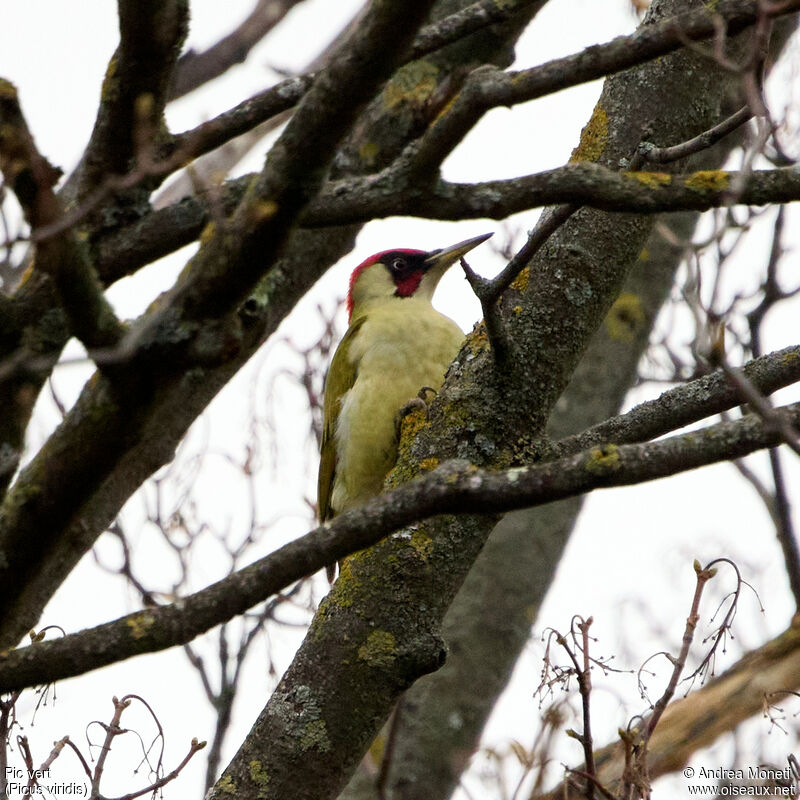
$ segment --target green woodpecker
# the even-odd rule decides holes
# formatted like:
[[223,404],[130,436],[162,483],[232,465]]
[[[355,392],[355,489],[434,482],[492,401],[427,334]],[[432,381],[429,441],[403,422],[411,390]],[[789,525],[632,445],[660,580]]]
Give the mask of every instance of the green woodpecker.
[[438,391],[448,367],[457,354],[465,335],[454,321],[434,309],[431,302],[435,289],[449,267],[493,234],[485,234],[443,249],[428,251],[401,249],[378,252],[356,267],[351,276],[347,301],[350,325],[333,357],[325,383],[323,431],[318,486],[318,512],[321,522],[378,494],[397,456],[397,417],[402,408],[426,386]]

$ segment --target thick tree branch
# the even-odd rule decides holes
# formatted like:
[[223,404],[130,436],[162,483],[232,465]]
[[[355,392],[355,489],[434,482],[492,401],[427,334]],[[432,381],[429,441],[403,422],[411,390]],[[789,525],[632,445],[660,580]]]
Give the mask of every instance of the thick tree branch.
[[[0,344],[0,358],[13,362],[13,374],[0,390],[0,401],[11,419],[3,423],[0,444],[5,455],[19,451],[35,400],[50,369],[27,368],[28,357],[53,364],[72,332],[85,341],[104,347],[119,340],[122,331],[101,293],[86,244],[71,231],[55,241],[47,242],[37,250],[37,269],[14,295],[14,314],[23,327],[17,337],[4,337]],[[183,0],[152,3],[119,2],[121,42],[109,66],[93,133],[74,181],[69,182],[62,193],[62,201],[78,203],[98,189],[107,174],[127,171],[130,160],[138,150],[149,148],[159,127],[168,77],[186,31],[187,3]],[[101,227],[111,219],[130,219],[130,208],[121,209],[132,197],[117,197],[117,209],[106,208]],[[38,228],[50,227],[63,215],[53,202],[49,212],[35,221]],[[0,477],[0,485],[4,490],[12,473],[6,470]],[[24,579],[20,573],[14,581]]]
[[[602,446],[548,463],[492,472],[456,460],[340,515],[268,556],[173,605],[147,609],[81,633],[7,652],[0,662],[0,693],[83,673],[141,653],[157,651],[186,642],[241,613],[303,577],[379,541],[390,532],[433,515],[453,513],[492,513],[539,505],[605,487],[633,485],[737,457],[780,443],[780,436],[755,415],[750,415],[738,421],[719,423],[699,431],[644,444]],[[800,426],[800,403],[777,411],[796,428]]]
[[[330,185],[310,210],[306,224],[317,225],[361,221],[380,216],[414,213],[423,203],[425,215],[441,219],[487,216],[499,217],[539,205],[572,202],[594,205],[593,191],[604,195],[597,207],[630,209],[650,194],[641,186],[639,195],[604,205],[607,199],[601,189],[587,187],[588,177],[568,173],[568,168],[520,179],[473,185],[453,185],[441,182],[420,192],[409,179],[407,157],[418,158],[412,150],[396,169],[381,176]],[[520,99],[531,99],[652,59],[681,45],[683,33],[677,35],[674,20],[667,20],[638,30],[632,34],[520,73],[480,72],[470,80],[494,86],[499,105],[506,101],[507,85],[526,85],[533,93]],[[173,137],[169,149],[191,158],[200,155],[297,104],[313,82],[313,73],[281,82],[197,128]],[[135,223],[144,240],[142,254],[128,255],[129,270],[115,269],[115,274],[124,274],[150,259],[168,253],[196,237],[207,220],[201,206],[183,201],[179,208],[161,210]],[[716,5],[714,11],[735,25],[756,19],[756,1],[733,0]],[[702,9],[680,18],[700,39],[714,34],[715,29],[706,9]],[[439,29],[450,30],[450,17],[421,31],[414,48],[422,38],[441,44]],[[104,243],[100,262],[113,265],[120,237],[127,239],[127,234],[116,234],[114,241]],[[154,236],[159,245],[156,251],[147,248],[148,230],[171,230],[174,239]],[[693,193],[686,193],[694,207],[705,209],[716,203],[705,204]],[[676,210],[683,202],[664,198],[665,210]],[[644,174],[640,179],[657,186],[661,176]],[[769,7],[776,13],[789,13],[794,6]],[[174,170],[176,164],[169,160],[163,170],[162,178]],[[229,190],[237,195],[242,178]],[[484,88],[469,91],[483,98]],[[617,184],[608,193],[620,196]],[[421,171],[420,162],[415,162],[414,175]],[[728,119],[722,132],[728,132]]]
[[[659,172],[618,172],[594,163],[578,163],[519,178],[471,184],[459,184],[440,181],[425,191],[403,187],[390,169],[384,176],[337,181],[325,186],[302,215],[303,226],[320,227],[368,221],[375,218],[399,215],[451,220],[488,217],[496,219],[541,206],[574,203],[611,211],[652,213],[702,210],[734,204],[759,205],[800,201],[800,174],[792,167],[743,173],[717,170],[675,175]],[[148,215],[104,241],[98,255],[99,269],[110,283],[147,263],[193,241],[210,218],[201,198],[194,197]],[[253,176],[244,176],[228,183],[220,194],[223,208],[235,204]],[[744,185],[733,194],[731,187]]]
[[[78,199],[84,198],[101,186],[106,176],[127,173],[139,148],[152,144],[152,139],[161,133],[162,114],[173,69],[188,29],[188,2],[184,0],[119,0],[120,44],[109,64],[102,91],[101,104],[92,134],[79,169]],[[140,137],[146,130],[151,141],[143,142]]]
[[410,59],[418,59],[470,35],[488,26],[504,22],[531,5],[544,6],[543,0],[511,0],[510,2],[498,3],[494,0],[478,0],[472,4],[422,28],[415,38],[410,50]]
[[575,204],[616,212],[657,213],[707,209],[735,204],[756,205],[793,202],[800,199],[800,176],[794,167],[741,172],[718,170],[707,170],[681,175],[658,172],[620,172],[596,163],[580,162],[521,177],[470,184],[441,181],[425,188],[405,183],[405,176],[389,170],[382,176],[343,182],[325,187],[303,216],[303,224],[311,226],[350,223],[367,219],[397,215],[411,215],[444,220],[487,217],[497,219],[533,208],[557,204]]
[[[312,71],[305,74],[286,79],[242,102],[227,111],[189,131],[173,136],[163,150],[168,155],[137,179],[149,178],[160,182],[191,160],[207,154],[236,138],[254,130],[258,126],[284,115],[301,101],[314,82],[318,72]],[[460,40],[488,25],[505,21],[534,3],[542,4],[543,0],[518,0],[499,6],[491,0],[480,0],[477,3],[427,26],[418,33],[413,45],[400,61],[405,64]]]

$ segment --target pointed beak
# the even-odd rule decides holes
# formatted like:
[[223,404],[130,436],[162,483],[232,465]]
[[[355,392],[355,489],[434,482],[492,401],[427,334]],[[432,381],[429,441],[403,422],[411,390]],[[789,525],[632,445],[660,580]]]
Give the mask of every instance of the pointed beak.
[[490,232],[458,243],[454,245],[441,249],[434,250],[427,254],[424,262],[426,270],[437,269],[443,271],[461,258],[468,252],[491,237],[494,234]]

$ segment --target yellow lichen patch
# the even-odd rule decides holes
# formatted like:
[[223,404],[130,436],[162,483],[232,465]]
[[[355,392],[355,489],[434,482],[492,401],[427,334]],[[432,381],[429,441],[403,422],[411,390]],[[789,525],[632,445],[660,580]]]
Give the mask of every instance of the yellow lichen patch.
[[26,267],[18,284],[17,285],[18,287],[24,285],[33,275],[35,271],[35,260],[31,260],[30,264]]
[[146,121],[153,115],[155,108],[155,99],[152,93],[146,92],[137,96],[134,102],[134,113],[137,118],[142,121]]
[[367,642],[358,649],[358,658],[372,667],[386,668],[392,666],[396,658],[396,639],[390,632],[375,629],[367,638]]
[[349,607],[353,605],[355,596],[357,596],[359,588],[359,582],[354,572],[353,566],[356,560],[357,553],[342,559],[339,563],[339,577],[328,596],[328,601],[334,603],[339,607]]
[[789,352],[784,354],[781,360],[782,360],[784,364],[790,364],[797,360],[800,356],[795,352]]
[[116,57],[112,57],[109,62],[104,78],[101,90],[101,99],[104,103],[113,102],[119,98],[119,81],[117,76],[118,62]]
[[218,791],[227,794],[236,794],[237,789],[235,783],[229,775],[225,775],[217,782],[217,787]]
[[432,554],[434,549],[434,543],[430,536],[422,530],[417,530],[411,535],[410,544],[421,557],[426,562]]
[[607,112],[598,104],[594,109],[592,116],[587,124],[582,130],[579,144],[572,152],[570,162],[583,161],[597,161],[604,151],[608,140],[609,127]]
[[519,316],[522,313],[523,309],[521,305],[517,305],[512,308],[512,312],[515,316]]
[[529,283],[530,273],[530,268],[527,266],[521,270],[509,287],[520,292],[526,292]]
[[15,86],[11,82],[6,79],[0,79],[0,98],[9,99],[13,100],[17,98],[18,94]]
[[650,256],[648,248],[643,248],[640,252],[638,258],[639,261],[644,262],[648,261]]
[[213,238],[215,231],[216,225],[214,221],[210,221],[203,229],[200,235],[199,240],[201,244],[206,244]]
[[482,321],[474,327],[472,332],[467,336],[467,342],[473,355],[476,356],[487,348],[489,344],[488,336],[485,325]]
[[253,760],[249,762],[249,772],[251,780],[258,788],[257,797],[264,798],[267,796],[267,789],[270,779],[269,775],[263,767],[261,761],[257,760]]
[[620,465],[620,460],[617,446],[612,444],[608,444],[600,447],[592,448],[586,460],[586,469],[590,472],[597,475],[607,474],[618,469]]
[[672,179],[671,174],[660,172],[641,172],[635,171],[633,172],[623,172],[623,176],[633,179],[646,186],[654,188],[671,184]]
[[258,223],[262,223],[270,219],[277,213],[279,206],[275,201],[269,200],[257,201],[252,205],[250,213],[252,221]]
[[326,726],[324,721],[320,719],[309,721],[304,727],[299,741],[300,749],[304,751],[315,749],[321,752],[328,752],[331,748],[331,744],[327,732]]
[[427,424],[427,416],[425,410],[421,408],[414,408],[403,416],[401,424],[401,440],[412,441],[423,427]]
[[389,109],[393,109],[402,104],[420,107],[426,103],[436,88],[439,68],[429,61],[419,60],[410,63],[398,70],[385,87],[383,95],[385,106]]
[[419,464],[420,471],[430,471],[435,469],[439,464],[439,459],[435,457],[427,457],[429,458],[422,459]]
[[379,145],[373,141],[367,141],[359,149],[359,154],[362,161],[365,165],[370,166],[374,165],[380,150]]
[[628,343],[633,341],[637,332],[641,329],[645,322],[646,316],[641,300],[638,295],[628,292],[623,292],[618,298],[609,311],[605,319],[605,324],[609,337],[613,340]]
[[127,619],[126,623],[131,630],[132,635],[135,639],[139,639],[146,635],[149,630],[155,623],[155,618],[147,612],[140,612]]
[[374,765],[378,766],[382,763],[386,747],[386,737],[381,733],[374,739],[368,751],[368,755]]
[[728,172],[721,170],[705,170],[696,172],[684,180],[684,185],[688,188],[699,192],[718,191],[722,191],[728,188],[730,180],[730,176]]

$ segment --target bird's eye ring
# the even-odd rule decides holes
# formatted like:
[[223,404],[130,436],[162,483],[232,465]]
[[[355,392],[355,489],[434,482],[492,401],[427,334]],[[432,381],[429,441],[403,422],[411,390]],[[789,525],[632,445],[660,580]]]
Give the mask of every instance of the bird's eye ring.
[[392,270],[396,271],[400,271],[405,268],[406,264],[405,259],[397,257],[393,259],[391,266]]

